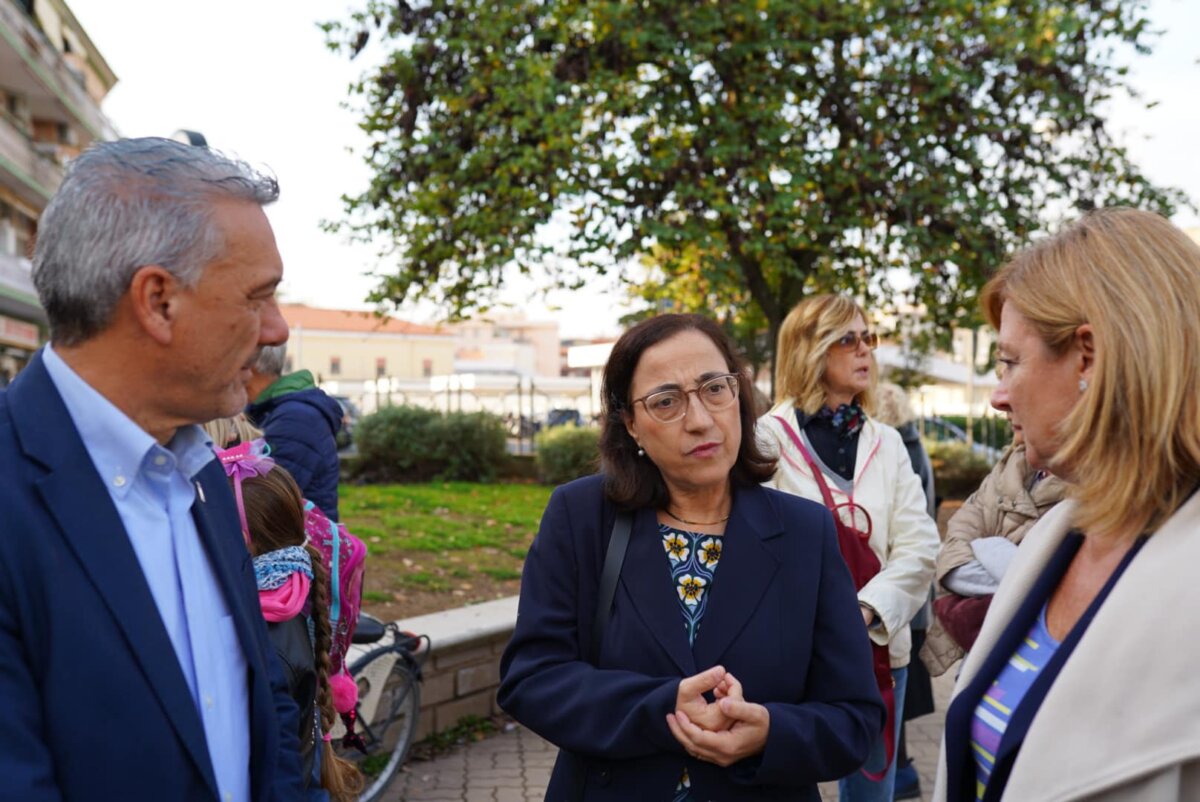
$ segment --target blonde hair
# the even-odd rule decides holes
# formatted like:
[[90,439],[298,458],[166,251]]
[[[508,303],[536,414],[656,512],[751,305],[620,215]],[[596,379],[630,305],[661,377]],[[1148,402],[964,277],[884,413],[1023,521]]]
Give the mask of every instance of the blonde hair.
[[[777,398],[790,398],[795,406],[806,414],[815,414],[826,402],[829,390],[825,381],[828,352],[837,340],[846,333],[858,314],[867,321],[867,316],[861,307],[850,298],[838,295],[820,295],[807,298],[794,307],[783,322],[777,338],[775,388]],[[878,370],[873,353],[870,360],[871,386],[856,398],[869,414],[874,411],[876,385]]]
[[980,299],[988,320],[998,329],[1003,305],[1010,302],[1054,353],[1064,354],[1074,341],[1078,327],[1086,323],[1092,326],[1095,357],[1091,382],[1069,414],[1059,424],[1050,470],[1069,477],[1078,508],[1075,526],[1102,537],[1155,531],[1185,499],[1198,479],[1200,463],[1200,246],[1160,215],[1128,208],[1111,208],[1091,212],[1060,233],[1020,253],[987,284]]
[[891,382],[880,382],[877,387],[875,417],[880,422],[895,427],[902,426],[914,420],[916,416],[912,408],[907,392],[899,386]]
[[204,428],[216,448],[225,448],[263,437],[263,432],[249,422],[244,412],[231,417],[215,419],[204,424]]

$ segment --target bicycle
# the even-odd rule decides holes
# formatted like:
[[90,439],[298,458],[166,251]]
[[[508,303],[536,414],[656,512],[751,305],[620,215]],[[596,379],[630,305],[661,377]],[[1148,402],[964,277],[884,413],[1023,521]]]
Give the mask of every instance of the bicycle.
[[353,733],[361,738],[361,747],[345,739],[347,732],[343,721],[338,721],[331,734],[332,745],[339,756],[358,765],[367,781],[358,802],[373,802],[385,791],[402,765],[412,745],[419,720],[421,671],[429,652],[429,636],[403,632],[393,623],[387,623],[361,612],[352,643],[363,645],[379,643],[390,633],[391,641],[368,652],[350,663],[349,670],[358,685],[359,694]]

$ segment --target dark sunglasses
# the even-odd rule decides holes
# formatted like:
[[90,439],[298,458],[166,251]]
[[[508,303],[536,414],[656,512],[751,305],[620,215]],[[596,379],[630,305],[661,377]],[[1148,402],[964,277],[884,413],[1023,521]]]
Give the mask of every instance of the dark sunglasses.
[[865,332],[861,333],[852,331],[847,333],[834,342],[834,347],[846,351],[857,351],[860,343],[864,344],[869,350],[874,350],[878,344],[878,336],[872,332]]

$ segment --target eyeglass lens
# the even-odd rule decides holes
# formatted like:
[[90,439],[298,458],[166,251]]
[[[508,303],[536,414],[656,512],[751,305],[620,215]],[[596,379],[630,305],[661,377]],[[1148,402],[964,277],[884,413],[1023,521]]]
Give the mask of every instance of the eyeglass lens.
[[728,407],[737,400],[737,378],[732,376],[720,376],[709,380],[692,390],[669,390],[649,395],[643,400],[647,411],[660,422],[670,422],[683,417],[686,413],[689,393],[695,393],[707,409],[711,412],[719,411]]
[[857,350],[860,342],[866,345],[867,349],[874,349],[878,343],[878,338],[876,334],[872,332],[859,333],[851,331],[842,336],[836,343],[840,348],[848,350]]

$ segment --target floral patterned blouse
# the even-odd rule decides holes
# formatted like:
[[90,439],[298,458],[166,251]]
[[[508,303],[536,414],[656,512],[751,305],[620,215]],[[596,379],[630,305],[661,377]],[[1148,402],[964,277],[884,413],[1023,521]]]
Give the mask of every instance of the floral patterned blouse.
[[[679,599],[687,633],[689,646],[693,646],[708,600],[715,571],[721,556],[723,536],[685,531],[660,523],[659,529],[665,552],[669,561],[673,586]],[[671,802],[687,802],[691,801],[689,776],[685,767],[680,781]]]

